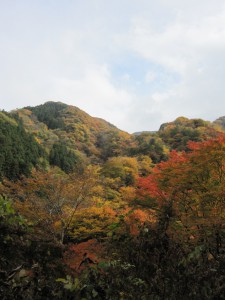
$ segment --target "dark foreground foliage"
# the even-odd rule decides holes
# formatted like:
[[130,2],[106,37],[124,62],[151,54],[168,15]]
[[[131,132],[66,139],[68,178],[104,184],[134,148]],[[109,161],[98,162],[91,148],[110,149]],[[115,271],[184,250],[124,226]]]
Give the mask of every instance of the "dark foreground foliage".
[[190,245],[179,243],[167,236],[160,225],[154,229],[145,226],[136,237],[125,232],[112,237],[105,243],[106,249],[105,258],[102,262],[89,264],[86,259],[87,265],[78,273],[66,267],[63,257],[67,247],[50,240],[39,240],[32,230],[21,217],[16,214],[11,205],[9,200],[1,197],[1,231],[0,236],[1,240],[0,249],[0,291],[1,299],[116,299],[151,299],[155,300],[164,299],[225,299],[225,253],[224,245],[221,244],[219,256],[213,257],[206,251],[203,245]]

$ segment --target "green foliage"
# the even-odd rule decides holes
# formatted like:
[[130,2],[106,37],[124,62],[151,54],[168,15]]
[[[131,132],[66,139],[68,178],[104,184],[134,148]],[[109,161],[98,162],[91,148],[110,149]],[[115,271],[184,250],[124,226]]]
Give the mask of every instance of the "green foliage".
[[188,151],[188,142],[191,141],[197,142],[202,141],[208,138],[215,137],[218,133],[213,127],[213,125],[208,122],[201,119],[188,119],[183,117],[179,117],[173,122],[162,124],[158,133],[158,134],[162,139],[166,145],[168,145],[171,150],[174,149],[180,151]]
[[134,184],[135,181],[138,176],[138,163],[136,159],[137,158],[126,157],[122,157],[118,156],[120,157],[114,157],[109,159],[104,165],[102,171],[102,175],[115,179],[119,179],[120,183],[120,185],[129,185]]
[[67,279],[61,278],[56,279],[56,282],[62,282],[64,284],[64,288],[70,291],[71,292],[79,291],[81,287],[80,286],[80,282],[78,278],[74,278],[74,279],[69,275],[67,275],[66,278]]
[[129,153],[131,154],[129,155],[145,155],[150,157],[153,162],[153,163],[157,163],[163,160],[167,160],[167,149],[162,139],[155,134],[144,132],[142,133],[134,136],[134,138],[136,145],[130,149]]
[[225,116],[224,116],[222,117],[221,117],[214,121],[213,124],[217,125],[218,126],[224,131],[225,131]]
[[10,114],[4,111],[0,111],[0,118],[1,120],[11,124],[13,125],[17,125],[17,123],[10,115]]
[[45,155],[44,151],[41,146],[37,143],[32,134],[27,133],[24,128],[20,121],[18,125],[14,125],[14,122],[7,122],[6,120],[0,119],[0,142],[1,146],[0,159],[0,177],[6,177],[11,180],[17,179],[21,177],[21,175],[29,176],[31,171],[32,167],[37,165],[39,161],[40,157]]
[[0,226],[14,227],[21,226],[25,225],[26,223],[25,219],[21,216],[17,214],[12,206],[12,202],[7,198],[1,195],[0,196]]
[[46,102],[45,104],[34,107],[25,107],[28,109],[32,111],[37,117],[39,121],[45,123],[48,127],[50,129],[62,128],[64,127],[64,123],[60,115],[61,110],[65,109],[67,106],[67,105],[60,102],[54,102],[48,101],[50,102]]
[[77,165],[81,160],[79,156],[74,153],[73,151],[69,150],[68,149],[65,144],[61,143],[55,143],[52,148],[49,155],[49,161],[50,165],[52,165],[60,167],[64,172],[69,173],[73,171]]
[[[26,129],[34,133],[48,149],[50,164],[60,167],[64,172],[55,167],[44,173],[39,169],[33,169],[32,177],[19,178],[23,175],[29,175],[30,169],[39,163],[42,151],[39,145],[32,136],[26,133],[18,118],[12,119],[9,114],[0,111],[0,174],[16,182],[4,180],[3,193],[16,200],[13,207],[10,200],[0,196],[0,235],[4,238],[0,250],[1,261],[6,252],[13,258],[15,247],[11,245],[26,244],[19,230],[25,221],[18,214],[15,209],[33,224],[28,247],[35,240],[35,251],[41,248],[44,240],[49,239],[52,244],[65,243],[59,250],[60,254],[67,249],[74,249],[74,257],[69,251],[67,263],[60,255],[60,263],[66,263],[65,274],[61,269],[57,277],[57,288],[55,278],[42,294],[37,286],[41,269],[50,272],[59,268],[59,262],[54,255],[55,247],[43,249],[39,258],[43,264],[40,268],[29,265],[30,285],[20,289],[13,287],[17,297],[24,297],[24,292],[32,286],[34,298],[42,299],[47,288],[49,299],[105,299],[113,300],[138,299],[142,300],[155,299],[212,299],[217,300],[224,299],[225,257],[224,199],[225,191],[225,137],[201,143],[189,143],[189,150],[187,146],[189,141],[200,141],[218,134],[216,127],[200,119],[191,120],[181,117],[170,123],[163,124],[158,133],[145,132],[132,136],[117,129],[103,120],[91,117],[77,108],[60,103],[49,102],[38,107],[20,111],[26,120]],[[80,163],[80,152],[84,153],[85,159],[102,167],[73,173]],[[6,280],[10,270],[0,273],[0,294],[4,285],[6,290],[11,282]],[[100,246],[92,253],[90,244],[82,245],[94,237]],[[143,176],[142,183],[138,188],[133,185],[139,175]],[[189,151],[185,152],[172,151],[168,159],[168,148]],[[33,253],[28,259],[32,264],[37,261]],[[30,249],[20,251],[20,256],[26,256]],[[216,124],[223,126],[223,118]],[[100,256],[95,259],[95,254],[102,252]],[[27,272],[23,267],[22,276]],[[19,236],[13,244],[13,238]],[[157,165],[153,169],[152,162]]]
[[127,151],[129,147],[129,145],[131,141],[129,135],[124,132],[120,132],[119,130],[115,131],[116,130],[112,130],[110,131],[102,132],[97,135],[97,137],[96,146],[101,149],[101,157],[104,161],[111,157],[114,157],[124,155]]
[[63,140],[63,141],[68,148],[72,150],[78,150],[85,156],[89,157],[91,161],[97,162],[110,156],[116,156],[125,152],[125,148],[129,143],[130,135],[116,128],[116,127],[102,119],[92,117],[83,111],[76,107],[67,105],[59,102],[49,102],[35,107],[28,107],[16,111],[12,114],[18,114],[23,120],[27,130],[33,133],[41,141],[39,142],[47,147],[47,152],[50,152],[53,144]]
[[70,296],[80,297],[78,299],[84,299],[88,300],[97,299],[109,299],[113,300],[122,299],[145,299],[144,292],[146,288],[146,283],[141,279],[135,276],[134,270],[135,266],[127,262],[123,262],[120,260],[113,260],[106,262],[102,262],[83,271],[79,278],[72,278],[71,276],[67,276],[65,279],[60,278],[56,280],[63,283],[65,289],[70,290]]

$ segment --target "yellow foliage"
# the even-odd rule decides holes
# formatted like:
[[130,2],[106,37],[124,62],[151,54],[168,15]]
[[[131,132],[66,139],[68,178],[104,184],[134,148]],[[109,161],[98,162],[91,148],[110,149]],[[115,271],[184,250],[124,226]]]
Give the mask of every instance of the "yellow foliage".
[[132,201],[134,199],[136,191],[136,188],[132,186],[127,186],[125,187],[121,187],[119,191],[121,194],[122,199],[128,203]]
[[118,221],[117,214],[111,207],[105,206],[99,207],[93,206],[79,211],[75,213],[74,217],[71,223],[70,233],[73,238],[81,239],[88,238],[93,238],[99,236],[99,235],[104,236],[109,232],[109,226],[113,223]]

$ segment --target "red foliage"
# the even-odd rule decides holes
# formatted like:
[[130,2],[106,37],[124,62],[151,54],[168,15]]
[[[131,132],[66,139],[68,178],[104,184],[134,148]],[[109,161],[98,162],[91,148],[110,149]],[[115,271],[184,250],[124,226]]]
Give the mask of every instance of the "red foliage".
[[77,273],[80,273],[82,270],[91,265],[97,264],[101,259],[102,261],[101,256],[103,252],[103,247],[97,240],[93,239],[88,240],[88,241],[77,244],[72,244],[69,248],[64,255],[64,259],[67,266],[68,266]]
[[[163,205],[170,206],[173,212],[174,227],[179,228],[186,231],[188,236],[190,230],[198,228],[207,228],[208,225],[216,227],[220,224],[224,223],[224,216],[225,210],[224,206],[225,192],[225,135],[223,134],[216,138],[198,143],[193,142],[189,142],[189,147],[191,151],[186,153],[184,152],[179,153],[175,151],[171,152],[168,161],[162,162],[155,167],[151,175],[146,178],[139,178],[138,185],[137,196],[144,201],[148,199],[154,199],[157,204],[159,210]],[[208,235],[208,229],[205,229],[205,235]]]
[[183,166],[187,161],[187,154],[184,152],[179,153],[174,150],[170,153],[169,161],[161,162],[153,169],[152,174],[147,177],[138,179],[138,187],[137,194],[139,198],[143,199],[150,198],[157,199],[159,203],[164,203],[171,193],[171,189],[168,183],[172,180],[176,181],[182,176],[183,170]]

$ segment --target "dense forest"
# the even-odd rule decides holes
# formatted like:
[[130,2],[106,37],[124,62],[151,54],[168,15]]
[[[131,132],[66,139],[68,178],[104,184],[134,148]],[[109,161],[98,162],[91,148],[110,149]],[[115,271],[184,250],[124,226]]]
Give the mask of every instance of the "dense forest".
[[119,129],[104,120],[92,117],[78,108],[59,102],[48,102],[35,107],[27,107],[9,112],[0,111],[0,240],[0,291],[1,299],[104,299],[114,300],[139,299],[146,300],[175,299],[225,299],[225,117],[220,117],[215,122],[181,117],[172,122],[162,124],[157,132],[148,131],[130,134]]

